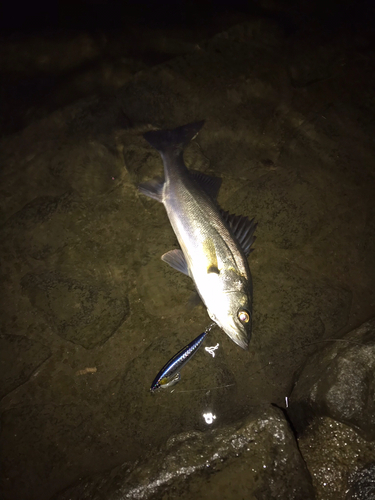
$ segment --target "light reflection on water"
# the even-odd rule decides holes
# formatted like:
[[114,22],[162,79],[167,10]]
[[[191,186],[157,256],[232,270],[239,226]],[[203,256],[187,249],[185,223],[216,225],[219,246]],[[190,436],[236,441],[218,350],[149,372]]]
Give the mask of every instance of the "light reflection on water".
[[216,419],[216,415],[210,412],[206,412],[208,413],[203,413],[203,418],[204,418],[206,423],[208,424],[212,424],[215,419]]
[[215,346],[207,347],[205,347],[205,351],[207,351],[210,355],[211,353],[212,357],[215,357],[215,353],[214,351],[219,348],[219,344],[218,342]]

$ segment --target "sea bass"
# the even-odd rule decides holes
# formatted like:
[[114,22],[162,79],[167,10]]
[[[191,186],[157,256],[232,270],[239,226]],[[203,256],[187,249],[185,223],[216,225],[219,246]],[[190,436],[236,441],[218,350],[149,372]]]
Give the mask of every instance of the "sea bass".
[[201,121],[169,130],[150,131],[144,134],[146,141],[160,153],[164,164],[164,178],[144,183],[139,186],[140,192],[163,203],[173,229],[177,237],[180,247],[164,254],[161,259],[175,269],[191,277],[211,319],[237,344],[243,349],[247,349],[251,338],[252,324],[252,280],[247,258],[255,238],[254,234],[257,224],[242,216],[230,215],[218,206],[216,199],[221,183],[221,178],[212,177],[197,171],[188,170],[183,159],[183,149],[198,134],[205,121]]

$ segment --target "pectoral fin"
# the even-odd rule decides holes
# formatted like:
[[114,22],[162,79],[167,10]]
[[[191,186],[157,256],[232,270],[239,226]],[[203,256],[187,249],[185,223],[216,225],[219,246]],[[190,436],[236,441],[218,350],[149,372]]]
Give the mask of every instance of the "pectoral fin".
[[207,269],[207,273],[212,273],[219,274],[220,272],[219,268],[218,267],[218,263],[215,245],[212,239],[207,238],[204,242],[203,247],[204,252],[206,256],[208,262]]
[[162,255],[161,259],[173,268],[188,276],[189,276],[189,272],[186,260],[182,250],[178,249],[174,249]]
[[220,272],[217,266],[213,265],[210,265],[207,270],[207,273],[211,273],[220,274]]

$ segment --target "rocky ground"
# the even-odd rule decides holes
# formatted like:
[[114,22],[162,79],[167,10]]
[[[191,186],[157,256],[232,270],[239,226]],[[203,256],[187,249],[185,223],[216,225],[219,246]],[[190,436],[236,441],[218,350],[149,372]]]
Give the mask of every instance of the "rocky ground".
[[[3,134],[1,145],[1,274],[3,297],[1,304],[1,487],[4,500],[45,500],[53,498],[210,498],[214,497],[272,499],[371,499],[374,494],[374,347],[375,279],[374,138],[373,47],[362,33],[286,33],[275,20],[254,19],[190,44],[188,50],[157,65],[146,63],[126,77],[117,90],[89,97],[53,111],[49,109]],[[167,359],[206,328],[209,320],[202,305],[191,311],[186,305],[193,288],[191,281],[160,262],[160,256],[177,244],[162,206],[137,194],[137,183],[161,174],[161,160],[141,137],[151,127],[171,127],[204,118],[207,124],[184,156],[189,166],[224,178],[218,202],[228,211],[258,219],[257,242],[249,260],[254,282],[254,312],[253,339],[248,353],[237,348],[219,329],[213,331],[208,345],[220,344],[214,359],[203,348],[182,372],[182,381],[172,390],[150,396],[150,382]]]

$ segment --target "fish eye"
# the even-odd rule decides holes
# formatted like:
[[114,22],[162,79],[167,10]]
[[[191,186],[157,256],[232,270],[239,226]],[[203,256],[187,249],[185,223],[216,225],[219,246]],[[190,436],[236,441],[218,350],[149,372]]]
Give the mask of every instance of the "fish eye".
[[238,318],[241,322],[241,323],[245,324],[249,322],[250,321],[250,317],[249,313],[245,310],[239,310],[238,313]]

